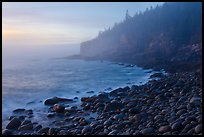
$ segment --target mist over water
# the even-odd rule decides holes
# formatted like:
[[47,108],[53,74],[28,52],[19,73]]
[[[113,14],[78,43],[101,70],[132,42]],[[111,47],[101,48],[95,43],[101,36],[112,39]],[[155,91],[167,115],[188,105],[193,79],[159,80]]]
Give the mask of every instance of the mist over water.
[[75,44],[51,45],[46,45],[38,46],[40,45],[35,46],[29,45],[11,45],[3,44],[2,48],[3,52],[2,51],[3,63],[3,68],[10,66],[17,65],[17,64],[29,61],[35,61],[51,59],[55,58],[59,58],[68,56],[76,54],[80,53],[79,52],[80,47],[79,44]]

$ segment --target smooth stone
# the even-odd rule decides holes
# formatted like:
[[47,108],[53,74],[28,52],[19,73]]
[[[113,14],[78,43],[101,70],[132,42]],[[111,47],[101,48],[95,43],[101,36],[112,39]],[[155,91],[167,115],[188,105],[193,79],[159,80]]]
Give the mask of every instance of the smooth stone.
[[200,124],[196,126],[195,129],[195,133],[198,134],[202,132],[202,124]]
[[18,128],[21,124],[21,120],[20,122],[19,118],[14,117],[7,125],[6,128],[9,129],[13,129]]
[[12,135],[12,130],[7,129],[3,129],[5,130],[2,130],[2,135]]
[[82,129],[81,133],[83,134],[88,133],[92,133],[93,129],[91,126],[86,126]]
[[165,126],[161,126],[158,131],[161,133],[163,133],[167,132],[171,130],[171,127],[167,125]]
[[109,131],[108,135],[116,135],[120,132],[118,130],[114,130],[110,132]]
[[177,111],[176,115],[179,116],[187,112],[186,109],[182,109],[178,111]]
[[21,125],[25,125],[31,123],[31,121],[29,120],[24,120],[21,124]]
[[58,113],[63,113],[65,109],[65,107],[64,106],[59,104],[55,104],[53,107],[53,110]]
[[33,129],[33,124],[32,123],[28,123],[30,124],[23,125],[18,128],[18,130],[29,130]]
[[201,105],[201,97],[192,97],[190,101],[191,104],[200,105]]
[[43,133],[47,134],[50,128],[48,127],[44,128],[43,128],[38,131],[38,133],[42,134]]
[[181,122],[179,121],[177,122],[175,122],[171,127],[172,131],[178,131],[183,129],[184,128]]
[[116,101],[109,103],[105,105],[104,110],[105,111],[114,111],[120,109],[121,109],[125,106],[123,104]]
[[48,113],[47,116],[49,118],[56,116],[55,115],[55,113]]
[[46,105],[52,105],[63,102],[71,102],[74,100],[70,99],[64,98],[52,97],[54,98],[46,99],[44,103]]
[[112,124],[113,122],[113,121],[109,119],[107,120],[103,123],[104,126],[108,126]]
[[161,115],[156,115],[154,118],[155,122],[156,121],[160,119],[163,119],[165,117]]
[[22,109],[21,108],[13,110],[13,113],[21,113],[25,112],[26,109]]
[[94,91],[88,91],[85,93],[94,93]]
[[36,131],[40,131],[38,130],[42,129],[42,125],[38,125],[33,129]]
[[136,108],[131,108],[130,110],[129,108],[129,113],[132,114],[136,114],[140,113],[140,109]]
[[144,129],[140,132],[144,135],[152,135],[150,134],[154,133],[154,129],[152,128],[146,128]]
[[48,132],[48,135],[55,135],[56,133],[56,129],[54,128],[50,128]]

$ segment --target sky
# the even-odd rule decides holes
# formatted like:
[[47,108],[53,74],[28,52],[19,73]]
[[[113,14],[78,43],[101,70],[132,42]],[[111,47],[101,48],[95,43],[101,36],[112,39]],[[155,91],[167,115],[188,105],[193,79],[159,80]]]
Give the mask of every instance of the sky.
[[32,51],[39,51],[40,47],[44,47],[42,48],[49,46],[49,49],[52,49],[51,46],[58,47],[56,46],[62,45],[67,47],[71,45],[78,45],[82,42],[93,38],[97,36],[99,31],[102,31],[106,28],[111,27],[115,24],[113,23],[122,21],[125,17],[126,10],[128,10],[131,17],[137,12],[140,11],[144,11],[147,7],[159,5],[164,3],[158,2],[2,2],[2,34],[3,50],[3,54],[9,55],[19,54],[22,48],[26,49],[25,53],[32,49]]
[[131,16],[133,16],[137,11],[141,11],[145,9],[151,5],[154,6],[161,3],[153,2],[57,2],[18,2],[3,2],[3,11],[2,24],[3,42],[11,44],[17,43],[22,45],[26,44],[27,45],[44,45],[78,43],[94,38],[100,30],[104,30],[104,28],[112,27],[115,22],[119,22],[124,19],[126,10],[128,9]]

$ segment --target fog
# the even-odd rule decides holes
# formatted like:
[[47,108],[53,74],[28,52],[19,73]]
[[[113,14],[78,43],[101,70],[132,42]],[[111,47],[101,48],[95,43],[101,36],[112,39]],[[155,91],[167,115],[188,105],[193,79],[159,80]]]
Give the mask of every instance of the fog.
[[81,47],[77,44],[58,45],[54,45],[50,46],[51,45],[35,46],[31,46],[13,45],[6,45],[6,44],[2,46],[2,51],[3,63],[3,67],[5,67],[9,65],[14,65],[18,63],[29,61],[47,60],[48,59],[59,58],[68,56],[76,54],[80,53],[79,52],[79,47]]

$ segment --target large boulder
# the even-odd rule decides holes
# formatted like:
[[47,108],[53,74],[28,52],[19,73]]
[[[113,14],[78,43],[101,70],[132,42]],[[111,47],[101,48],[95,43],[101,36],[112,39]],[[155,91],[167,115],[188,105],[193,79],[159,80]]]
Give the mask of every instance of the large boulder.
[[6,129],[14,129],[18,128],[21,124],[21,122],[19,118],[14,117],[11,121],[7,124]]
[[45,100],[44,104],[47,105],[52,105],[63,102],[72,102],[73,100],[72,99],[62,98],[55,97]]
[[65,107],[64,106],[59,104],[55,104],[53,107],[53,111],[57,112],[58,113],[63,113],[65,111]]
[[116,101],[113,101],[105,105],[104,110],[105,111],[114,111],[120,109],[121,109],[125,106],[121,103]]

